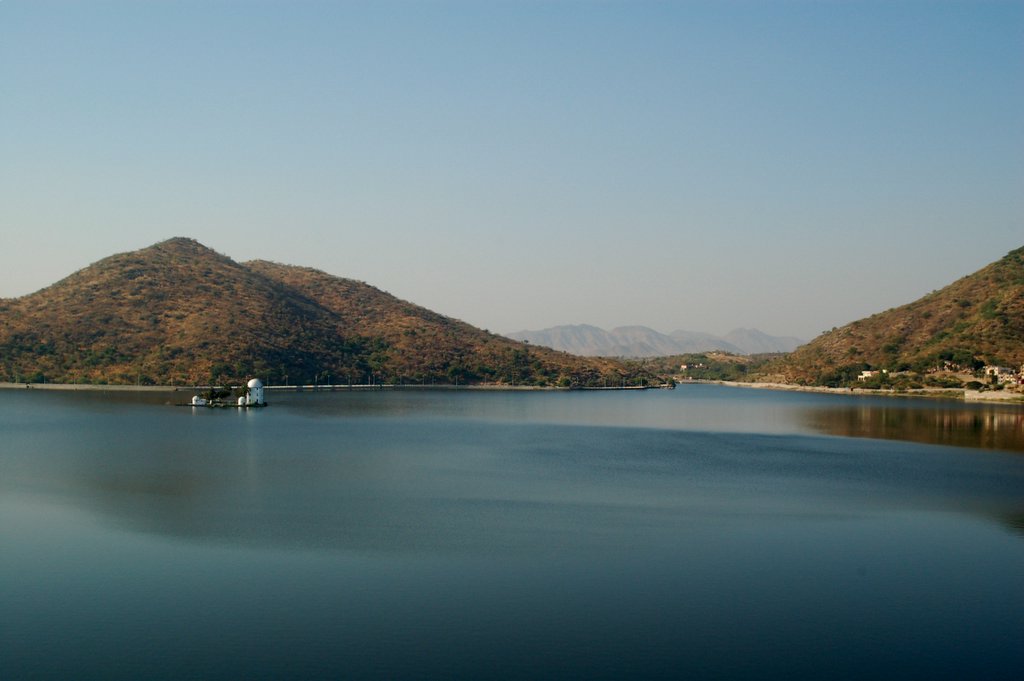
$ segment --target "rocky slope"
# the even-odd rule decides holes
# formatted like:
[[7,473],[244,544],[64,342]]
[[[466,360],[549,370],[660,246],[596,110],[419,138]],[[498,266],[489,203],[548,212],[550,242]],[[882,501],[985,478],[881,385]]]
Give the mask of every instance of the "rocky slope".
[[0,381],[28,381],[163,384],[227,383],[258,375],[270,383],[450,382],[561,385],[616,384],[641,378],[635,369],[611,360],[587,359],[515,342],[406,302],[369,285],[311,269],[264,262],[238,263],[190,239],[174,238],[142,250],[110,256],[30,296],[0,300]]
[[808,383],[827,383],[846,380],[862,369],[922,372],[949,367],[967,369],[987,364],[1019,368],[1024,361],[1024,248],[1019,248],[984,268],[916,301],[854,322],[826,333],[800,348],[768,370],[791,382]]

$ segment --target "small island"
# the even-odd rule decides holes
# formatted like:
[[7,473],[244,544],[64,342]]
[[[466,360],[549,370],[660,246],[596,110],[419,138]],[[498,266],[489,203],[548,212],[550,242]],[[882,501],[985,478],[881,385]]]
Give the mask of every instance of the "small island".
[[245,386],[231,390],[219,389],[211,387],[204,396],[194,395],[187,406],[198,407],[235,407],[239,408],[262,407],[267,406],[264,396],[264,385],[258,377],[249,380]]

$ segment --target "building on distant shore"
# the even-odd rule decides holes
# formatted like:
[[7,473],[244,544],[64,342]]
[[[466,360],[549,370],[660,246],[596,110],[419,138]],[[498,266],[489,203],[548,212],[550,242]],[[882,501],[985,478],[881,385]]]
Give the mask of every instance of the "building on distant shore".
[[1005,383],[1016,382],[1018,375],[1014,369],[1007,367],[1003,367],[991,365],[984,366],[984,374],[988,377],[995,377],[998,383]]

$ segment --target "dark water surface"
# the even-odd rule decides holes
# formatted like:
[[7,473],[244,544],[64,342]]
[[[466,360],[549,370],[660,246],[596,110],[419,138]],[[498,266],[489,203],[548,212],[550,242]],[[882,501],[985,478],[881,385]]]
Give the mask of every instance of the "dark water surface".
[[171,407],[179,395],[0,392],[0,678],[727,678],[1019,678],[1024,660],[1024,464],[1021,408],[756,391],[694,384],[671,391],[562,393],[418,392],[274,394],[269,409],[244,411]]

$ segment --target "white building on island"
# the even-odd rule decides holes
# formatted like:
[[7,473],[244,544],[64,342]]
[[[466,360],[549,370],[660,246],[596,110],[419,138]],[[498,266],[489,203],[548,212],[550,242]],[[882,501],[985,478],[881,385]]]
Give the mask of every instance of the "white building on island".
[[264,392],[264,385],[261,380],[257,378],[253,378],[247,382],[248,391],[247,400],[247,405],[261,406],[265,405]]

